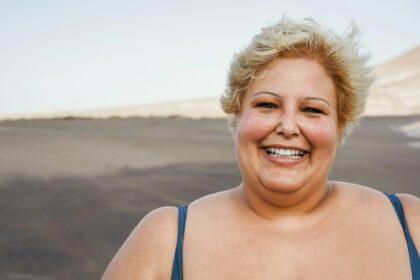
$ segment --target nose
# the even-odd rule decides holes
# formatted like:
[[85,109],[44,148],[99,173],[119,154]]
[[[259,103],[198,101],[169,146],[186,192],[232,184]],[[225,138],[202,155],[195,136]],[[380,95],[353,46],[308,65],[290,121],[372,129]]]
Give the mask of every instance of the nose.
[[290,138],[294,136],[298,136],[300,133],[299,125],[298,125],[296,113],[283,111],[279,118],[279,120],[275,131],[276,131],[277,134],[282,135],[287,138]]

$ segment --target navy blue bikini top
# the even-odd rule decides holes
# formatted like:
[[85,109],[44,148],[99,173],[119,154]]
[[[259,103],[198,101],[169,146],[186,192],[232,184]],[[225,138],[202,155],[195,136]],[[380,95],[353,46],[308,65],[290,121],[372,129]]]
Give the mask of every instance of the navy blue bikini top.
[[[402,205],[398,197],[394,194],[383,193],[390,199],[396,212],[400,222],[403,228],[408,248],[409,255],[412,275],[412,280],[420,280],[420,260],[419,255],[411,236],[406,223],[405,219]],[[182,268],[183,264],[183,241],[184,237],[185,225],[188,209],[188,205],[178,206],[179,215],[178,222],[178,233],[177,244],[174,258],[172,274],[172,280],[183,280],[183,272]]]

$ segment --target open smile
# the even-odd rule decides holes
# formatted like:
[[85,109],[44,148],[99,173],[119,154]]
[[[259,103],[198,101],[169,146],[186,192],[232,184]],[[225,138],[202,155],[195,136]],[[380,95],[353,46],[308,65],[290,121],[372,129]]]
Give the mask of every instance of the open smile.
[[282,147],[266,146],[262,148],[263,153],[264,157],[274,164],[279,165],[293,166],[298,164],[302,162],[310,153],[309,151],[301,149],[294,147]]

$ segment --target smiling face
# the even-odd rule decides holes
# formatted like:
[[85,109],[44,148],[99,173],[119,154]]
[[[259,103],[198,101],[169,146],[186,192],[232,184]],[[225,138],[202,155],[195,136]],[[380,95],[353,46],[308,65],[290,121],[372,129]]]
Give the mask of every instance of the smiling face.
[[305,58],[283,58],[267,68],[251,85],[244,98],[241,110],[237,117],[237,127],[235,133],[235,149],[237,158],[242,174],[244,187],[250,187],[262,194],[268,196],[274,192],[310,191],[319,186],[325,186],[335,156],[338,143],[335,87],[332,79],[316,61]]

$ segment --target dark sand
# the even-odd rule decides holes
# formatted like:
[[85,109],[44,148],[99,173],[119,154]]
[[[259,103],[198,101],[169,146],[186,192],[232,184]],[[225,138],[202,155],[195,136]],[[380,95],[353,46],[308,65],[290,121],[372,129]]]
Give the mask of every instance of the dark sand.
[[[0,279],[98,279],[110,260],[132,229],[147,212],[159,206],[187,203],[204,195],[233,187],[241,181],[234,159],[231,139],[224,120],[194,120],[174,118],[166,119],[153,119],[101,120],[63,120],[0,122]],[[420,116],[399,118],[366,118],[338,155],[331,179],[359,183],[384,191],[398,193],[409,193],[419,196],[420,149],[409,147],[407,143],[420,140],[406,137],[393,129],[401,125],[420,120]]]

